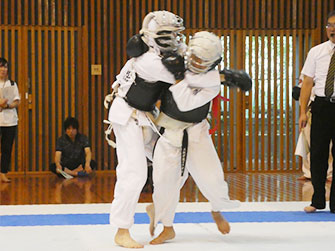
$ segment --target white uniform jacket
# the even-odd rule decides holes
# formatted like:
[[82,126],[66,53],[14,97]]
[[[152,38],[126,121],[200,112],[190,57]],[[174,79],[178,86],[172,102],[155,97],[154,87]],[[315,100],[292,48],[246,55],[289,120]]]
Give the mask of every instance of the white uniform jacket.
[[[126,101],[123,98],[127,93],[130,87],[134,83],[135,77],[135,73],[137,73],[139,77],[149,82],[153,82],[162,81],[171,84],[175,82],[174,76],[164,67],[161,61],[161,57],[152,49],[151,49],[139,57],[128,60],[122,69],[119,75],[117,75],[116,80],[112,86],[114,88],[119,85],[118,90],[118,94],[113,102],[109,112],[108,118],[112,123],[116,123],[121,125],[125,125],[128,121],[132,114],[136,109],[128,105]],[[147,119],[145,119],[144,112],[136,111],[137,118],[139,122],[139,125],[145,126],[149,126]]]
[[[213,70],[206,73],[200,74],[195,74],[189,71],[186,72],[185,77],[181,82],[170,87],[169,89],[171,92],[179,110],[183,112],[195,109],[204,105],[209,102],[219,94],[221,89],[220,76],[218,70]],[[209,123],[205,120],[200,123],[196,124],[188,129],[189,138],[193,141],[197,141],[199,135],[199,131],[204,125]]]

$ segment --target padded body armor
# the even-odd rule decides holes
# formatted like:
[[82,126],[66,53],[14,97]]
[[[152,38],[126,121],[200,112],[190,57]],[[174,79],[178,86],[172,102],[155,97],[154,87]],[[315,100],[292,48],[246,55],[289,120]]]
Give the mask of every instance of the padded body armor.
[[183,112],[179,110],[176,103],[173,98],[172,92],[167,89],[163,92],[161,99],[161,108],[160,106],[161,111],[165,113],[167,115],[177,120],[190,123],[198,123],[200,122],[207,117],[209,110],[210,106],[210,102],[209,102],[202,106],[189,111]]
[[136,75],[135,82],[131,86],[128,91],[125,98],[126,102],[131,106],[139,110],[144,111],[152,111],[155,109],[155,105],[164,89],[169,87],[169,84],[161,81],[153,82],[147,82],[141,78]]

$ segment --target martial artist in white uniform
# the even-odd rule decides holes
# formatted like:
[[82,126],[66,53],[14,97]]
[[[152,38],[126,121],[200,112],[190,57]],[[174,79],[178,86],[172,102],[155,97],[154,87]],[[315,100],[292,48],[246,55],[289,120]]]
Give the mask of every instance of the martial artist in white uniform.
[[[177,33],[184,29],[181,18],[170,12],[164,11],[156,11],[148,14],[144,19],[142,29],[139,33],[143,34],[142,38],[149,47],[149,50],[140,56],[132,58],[125,64],[112,86],[113,88],[117,88],[117,94],[110,107],[108,119],[112,124],[116,142],[116,149],[118,161],[118,165],[116,169],[117,181],[115,186],[114,197],[112,204],[110,216],[110,223],[118,228],[115,238],[115,242],[121,246],[131,248],[139,248],[144,246],[131,239],[129,232],[129,228],[133,225],[135,209],[137,203],[142,189],[147,179],[147,162],[146,157],[151,158],[151,152],[146,150],[147,144],[150,140],[146,140],[143,135],[143,128],[150,128],[150,123],[145,112],[137,109],[129,105],[126,100],[126,96],[129,90],[135,81],[136,75],[143,79],[148,83],[162,81],[170,84],[175,82],[175,78],[163,65],[161,61],[160,52],[164,50],[175,50],[177,45],[175,39]],[[164,44],[159,43],[160,36],[156,33],[164,31],[165,37],[161,42]],[[141,97],[144,101],[146,97]]]
[[[153,240],[150,244],[159,244],[169,239],[174,238],[174,231],[172,227],[176,208],[179,201],[180,189],[184,183],[189,172],[202,193],[210,202],[212,209],[213,218],[217,217],[219,230],[224,234],[230,232],[229,224],[221,216],[220,210],[235,208],[239,206],[239,201],[231,201],[228,194],[228,186],[224,179],[224,173],[209,132],[209,124],[205,118],[200,123],[185,123],[186,128],[188,135],[188,146],[185,171],[183,175],[181,173],[181,157],[182,133],[175,128],[166,126],[163,136],[157,142],[154,153],[153,166],[153,171],[154,193],[153,192],[154,212],[151,204],[147,210],[150,217],[154,224],[150,230],[152,235],[155,226],[158,222],[162,222],[164,229],[160,236]],[[208,103],[220,93],[220,75],[218,70],[212,69],[221,61],[222,49],[221,42],[217,36],[212,33],[203,31],[195,34],[188,46],[188,69],[183,80],[169,88],[180,111],[185,112],[198,108]],[[158,120],[158,124],[165,124]]]

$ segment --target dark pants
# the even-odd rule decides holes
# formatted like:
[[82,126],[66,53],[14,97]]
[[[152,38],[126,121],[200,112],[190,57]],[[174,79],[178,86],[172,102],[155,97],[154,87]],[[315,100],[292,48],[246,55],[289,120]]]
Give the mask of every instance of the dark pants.
[[1,173],[7,173],[9,169],[11,158],[12,148],[16,133],[17,126],[12,126],[8,127],[0,127],[1,135]]
[[[65,165],[63,166],[62,164],[63,168],[66,167],[71,170],[77,169],[76,168],[80,165],[82,165],[84,169],[85,165],[85,161],[84,163],[76,162],[78,163],[71,163],[69,166],[69,164],[65,166]],[[54,163],[50,164],[49,170],[54,173],[58,175],[60,174],[57,173],[56,170],[56,165],[57,164]],[[90,165],[92,170],[96,170],[97,169],[97,165],[96,161],[92,160],[91,159]],[[62,177],[64,176],[62,176],[60,175]]]
[[[311,205],[312,206],[318,209],[322,209],[326,207],[325,186],[327,175],[329,152],[329,145],[331,141],[333,142],[332,153],[333,159],[335,160],[335,146],[334,148],[335,138],[335,103],[331,103],[321,98],[316,97],[311,109],[312,114],[311,133],[310,159],[311,165],[311,176],[314,192]],[[335,212],[335,162],[333,160],[333,176],[330,195],[330,210]]]

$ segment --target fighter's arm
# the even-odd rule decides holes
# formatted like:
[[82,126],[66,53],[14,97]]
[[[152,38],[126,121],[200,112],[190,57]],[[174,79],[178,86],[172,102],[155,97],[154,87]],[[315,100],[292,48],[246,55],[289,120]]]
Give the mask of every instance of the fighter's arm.
[[160,81],[165,82],[171,84],[175,83],[175,79],[173,74],[167,70],[167,68],[163,65],[161,57],[158,56],[151,48],[149,51],[145,53],[141,56],[134,59],[134,68],[139,77],[149,82],[153,82]]
[[[169,88],[177,105],[179,110],[184,111],[188,111],[200,107],[209,102],[215,97],[217,96],[220,91],[220,85],[219,78],[217,72],[213,71],[206,74],[195,74],[191,77],[186,75],[185,79],[174,85]],[[201,81],[195,81],[197,77]]]

